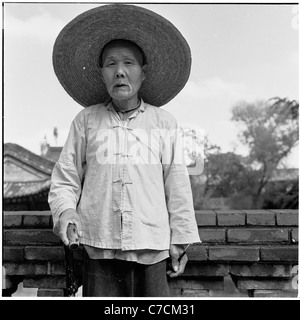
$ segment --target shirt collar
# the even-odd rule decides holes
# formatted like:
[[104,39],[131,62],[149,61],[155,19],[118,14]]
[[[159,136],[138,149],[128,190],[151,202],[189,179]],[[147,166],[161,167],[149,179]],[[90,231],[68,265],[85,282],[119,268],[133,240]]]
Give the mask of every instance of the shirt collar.
[[[140,111],[143,112],[145,111],[145,104],[143,100],[144,99],[139,98],[141,99],[141,103],[138,109],[137,108],[133,114],[135,114],[135,113]],[[105,103],[105,107],[106,106],[108,110],[112,111],[116,111],[115,110],[112,104],[112,99],[109,100],[109,101]]]

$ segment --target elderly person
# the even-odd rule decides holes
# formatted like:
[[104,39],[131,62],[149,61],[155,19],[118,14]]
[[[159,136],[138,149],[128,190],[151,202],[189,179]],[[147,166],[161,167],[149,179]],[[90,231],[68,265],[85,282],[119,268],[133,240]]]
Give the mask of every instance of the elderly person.
[[[159,107],[171,100],[184,86],[189,76],[191,60],[189,48],[181,33],[167,20],[151,11],[133,5],[106,5],[87,11],[70,22],[59,34],[54,47],[53,62],[56,75],[66,91],[78,102],[85,107],[73,120],[68,138],[53,171],[49,200],[54,222],[54,232],[60,236],[64,244],[68,246],[67,226],[75,223],[80,243],[84,246],[83,296],[170,296],[167,275],[174,277],[183,274],[188,256],[178,259],[188,244],[200,241],[193,206],[190,182],[184,161],[180,135],[176,121],[169,113]],[[167,271],[167,261],[170,257],[172,267]]]

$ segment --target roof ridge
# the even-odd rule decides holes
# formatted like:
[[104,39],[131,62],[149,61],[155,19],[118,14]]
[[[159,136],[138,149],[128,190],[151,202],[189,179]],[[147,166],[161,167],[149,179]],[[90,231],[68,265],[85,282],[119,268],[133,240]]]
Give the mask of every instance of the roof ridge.
[[[6,143],[4,144],[3,157],[4,157],[8,155],[24,162],[30,166],[37,168],[33,165],[38,165],[37,169],[43,172],[48,174],[51,173],[55,164],[55,161],[50,160],[43,157],[34,153],[31,151],[17,144],[13,143]],[[22,156],[17,156],[20,155]]]

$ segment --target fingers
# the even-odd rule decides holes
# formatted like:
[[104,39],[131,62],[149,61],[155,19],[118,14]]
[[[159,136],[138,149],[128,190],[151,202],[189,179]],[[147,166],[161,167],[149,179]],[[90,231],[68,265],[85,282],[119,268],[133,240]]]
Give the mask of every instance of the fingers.
[[172,269],[174,270],[168,270],[166,274],[172,278],[179,276],[184,273],[185,267],[188,260],[187,256],[185,255],[181,260],[179,263],[177,259],[172,259]]
[[67,230],[67,235],[69,242],[69,248],[72,249],[76,249],[79,245],[79,238],[77,229],[76,224],[72,223],[73,224],[69,224]]
[[67,246],[69,245],[69,241],[67,235],[67,229],[69,222],[64,220],[60,222],[59,235],[59,236],[64,244]]
[[78,230],[80,230],[80,223],[75,210],[71,209],[66,209],[62,214],[59,220],[59,230],[58,234],[62,241],[66,246],[69,246],[70,242],[68,236],[68,228],[69,224],[75,224],[76,228],[75,232],[76,234],[73,233],[74,238],[78,239],[79,238],[78,234]]
[[80,229],[80,224],[78,220],[73,220],[74,225],[75,223],[77,236],[78,238],[79,233],[78,233]]

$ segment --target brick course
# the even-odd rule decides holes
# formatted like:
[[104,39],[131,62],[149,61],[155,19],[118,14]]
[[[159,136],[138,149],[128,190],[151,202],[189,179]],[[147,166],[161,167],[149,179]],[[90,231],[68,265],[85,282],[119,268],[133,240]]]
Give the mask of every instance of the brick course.
[[184,290],[188,289],[189,290],[223,290],[224,288],[223,278],[221,277],[213,277],[207,278],[203,277],[203,278],[199,277],[199,278],[186,279],[178,278],[174,278],[174,279],[170,284],[171,288],[179,288]]
[[266,211],[264,210],[244,210],[242,211],[246,213],[246,217],[247,225],[252,226],[273,226],[276,224],[276,220],[275,213]]
[[292,285],[292,279],[285,279],[279,278],[274,281],[274,279],[257,279],[243,278],[245,279],[241,279],[237,280],[237,288],[243,290],[254,290],[252,289],[261,290],[293,290]]
[[199,232],[200,237],[203,242],[225,242],[226,238],[226,230],[217,228],[219,229],[214,228],[214,229],[201,228]]
[[24,289],[25,288],[36,288],[55,289],[62,289],[66,288],[66,280],[64,276],[45,276],[43,277],[25,278],[23,282]]
[[264,229],[245,228],[241,229],[228,229],[228,242],[234,242],[245,243],[243,242],[252,243],[270,243],[285,242],[289,242],[289,229],[280,229],[276,228],[270,229],[262,228]]
[[286,211],[278,210],[280,211],[275,211],[276,213],[277,225],[280,226],[297,226],[298,224],[298,213],[296,212]]
[[24,260],[24,248],[21,246],[5,246],[3,250],[3,260],[6,261],[20,261]]
[[32,275],[36,276],[41,275],[46,275],[47,273],[47,263],[37,262],[32,263],[26,262],[17,263],[15,262],[5,262],[3,265],[5,269],[5,274],[8,275]]
[[289,277],[293,276],[293,266],[291,265],[269,264],[264,264],[257,263],[249,265],[242,264],[244,265],[231,265],[229,269],[230,274],[235,275],[233,276],[248,277]]
[[246,219],[245,220],[246,215],[244,212],[238,211],[216,211],[217,215],[217,222],[219,226],[238,226],[245,225]]
[[37,296],[40,297],[63,297],[64,295],[64,290],[62,289],[40,289],[42,288],[38,289]]
[[20,214],[13,213],[11,214],[4,214],[3,224],[5,228],[14,227],[18,227],[22,226],[22,215]]
[[186,266],[185,270],[184,275],[188,277],[194,276],[194,277],[198,276],[207,277],[213,277],[224,276],[228,274],[230,269],[229,265],[219,264],[208,264],[201,262],[196,262],[190,261]]
[[4,231],[4,241],[6,244],[13,245],[29,245],[50,244],[60,244],[61,240],[54,234],[52,230],[34,229],[8,229]]
[[50,228],[50,216],[39,214],[34,214],[30,215],[26,215],[24,216],[23,225],[25,227],[32,227],[41,228],[45,227],[46,228]]
[[254,290],[253,295],[253,297],[260,298],[268,298],[270,297],[275,298],[292,298],[290,297],[296,298],[297,296],[297,291],[293,290]]
[[[209,297],[211,291],[224,289],[224,279],[231,275],[238,289],[247,291],[252,297],[293,297],[297,295],[297,291],[290,285],[296,276],[298,260],[298,210],[203,210],[197,210],[196,217],[202,244],[192,244],[187,253],[189,262],[186,266],[185,273],[179,278],[170,281],[172,295],[180,297]],[[47,211],[30,212],[23,211],[19,212],[4,212],[3,229],[3,262],[5,278],[5,283],[10,283],[13,289],[18,282],[22,281],[25,288],[38,288],[37,293],[38,297],[59,297],[63,296],[66,283],[65,272],[64,249],[61,241],[53,232],[52,227],[53,223],[51,213]],[[74,251],[74,272],[80,284],[82,273],[83,247]]]
[[64,260],[64,248],[61,246],[49,247],[31,246],[27,246],[29,247],[25,247],[25,259],[28,260],[47,260],[45,261],[54,260]]
[[214,211],[210,210],[211,211],[195,211],[196,220],[199,227],[200,226],[216,226],[216,214]]

